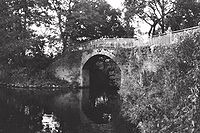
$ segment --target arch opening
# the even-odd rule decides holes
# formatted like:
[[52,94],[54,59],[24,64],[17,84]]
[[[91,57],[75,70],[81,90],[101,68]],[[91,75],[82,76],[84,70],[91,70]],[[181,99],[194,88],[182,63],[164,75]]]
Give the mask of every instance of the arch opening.
[[116,62],[113,61],[110,57],[103,55],[96,55],[92,57],[84,64],[84,65],[82,69],[82,77],[83,81],[82,83],[84,88],[82,94],[82,103],[81,103],[84,114],[91,120],[96,123],[108,123],[113,120],[113,119],[118,113],[120,108],[119,103],[119,96],[118,91],[120,87],[121,83],[121,71],[119,67]]

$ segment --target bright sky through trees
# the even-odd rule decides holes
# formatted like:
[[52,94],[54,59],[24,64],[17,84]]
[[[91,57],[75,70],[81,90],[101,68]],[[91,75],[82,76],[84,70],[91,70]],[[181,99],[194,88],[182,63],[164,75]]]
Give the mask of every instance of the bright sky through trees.
[[[139,19],[135,21],[137,22],[134,23],[134,28],[135,26],[138,30],[139,29],[144,33],[148,32],[150,28],[150,26],[146,24],[146,23]],[[122,10],[123,8],[123,4],[124,0],[106,0],[113,8],[117,8]]]
[[123,0],[106,0],[113,8],[117,8],[122,9],[122,3],[125,1]]

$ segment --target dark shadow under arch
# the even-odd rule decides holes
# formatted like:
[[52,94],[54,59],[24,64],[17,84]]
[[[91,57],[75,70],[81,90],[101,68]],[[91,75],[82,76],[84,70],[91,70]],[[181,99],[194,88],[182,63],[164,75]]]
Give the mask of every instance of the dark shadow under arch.
[[82,69],[83,87],[84,87],[82,95],[82,109],[86,116],[91,120],[96,123],[106,123],[110,122],[113,118],[115,114],[119,111],[119,98],[118,91],[120,87],[121,83],[121,71],[118,65],[112,59],[107,56],[98,54],[92,57],[85,63]]

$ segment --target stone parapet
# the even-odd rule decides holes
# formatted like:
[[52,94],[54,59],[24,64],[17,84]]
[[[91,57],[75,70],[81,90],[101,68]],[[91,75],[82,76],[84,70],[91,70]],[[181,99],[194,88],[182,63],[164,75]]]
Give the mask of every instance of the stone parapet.
[[146,39],[140,38],[141,37],[135,38],[103,38],[80,44],[75,47],[72,47],[67,50],[72,51],[89,50],[96,49],[107,49],[126,48],[131,48],[138,47],[153,46],[151,45],[158,46],[162,46],[171,45],[177,43],[180,39],[180,37],[185,35],[189,32],[190,33],[200,30],[200,26],[195,26],[197,27],[187,28],[182,30],[174,31],[167,31],[167,33],[162,34],[150,37]]

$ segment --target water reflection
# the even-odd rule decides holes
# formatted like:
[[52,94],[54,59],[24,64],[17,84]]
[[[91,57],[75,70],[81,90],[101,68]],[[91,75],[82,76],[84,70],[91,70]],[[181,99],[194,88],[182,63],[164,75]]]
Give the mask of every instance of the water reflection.
[[100,116],[99,121],[103,121],[107,123],[111,122],[112,117],[111,110],[110,108],[109,110],[109,100],[105,92],[104,94],[96,98],[95,97],[94,104],[94,108],[96,108],[97,112],[95,112],[100,114]]
[[[67,91],[69,88],[60,89],[44,88],[14,88],[4,87],[0,86],[0,133],[96,133],[94,132],[103,133],[114,133],[112,122],[107,124],[87,123],[81,123],[80,117],[78,96],[78,92],[75,93]],[[119,98],[111,98],[107,96],[100,96],[96,98],[96,104],[95,111],[90,114],[97,117],[94,118],[99,118],[103,117],[103,120],[107,121],[111,121],[119,112],[115,110],[119,108],[117,102]],[[126,133],[126,124],[122,123],[122,121],[117,119],[116,121],[120,123],[116,125],[117,129],[116,133],[121,132]],[[111,108],[116,111],[110,111],[110,107]],[[112,115],[111,112],[117,113]],[[93,108],[95,104],[93,100]],[[108,111],[102,110],[104,108]],[[109,107],[106,105],[111,105]],[[118,126],[120,129],[119,131]]]
[[[66,103],[70,101],[63,101],[68,98],[69,94],[66,90],[60,89],[56,90],[51,88],[47,88],[43,89],[39,88],[35,89],[27,88],[29,89],[19,88],[11,88],[5,87],[0,86],[0,133],[59,133],[64,132],[68,130],[74,130],[78,124],[74,120],[80,122],[78,114],[78,111],[73,111],[74,108]],[[70,114],[71,111],[75,114]],[[70,124],[66,123],[70,121]],[[68,114],[71,118],[67,116]],[[66,117],[68,120],[67,122]],[[68,112],[65,111],[68,110]]]
[[59,121],[58,121],[56,116],[52,114],[43,114],[42,119],[42,123],[43,127],[42,131],[45,132],[56,133],[61,132],[60,128],[60,124]]

